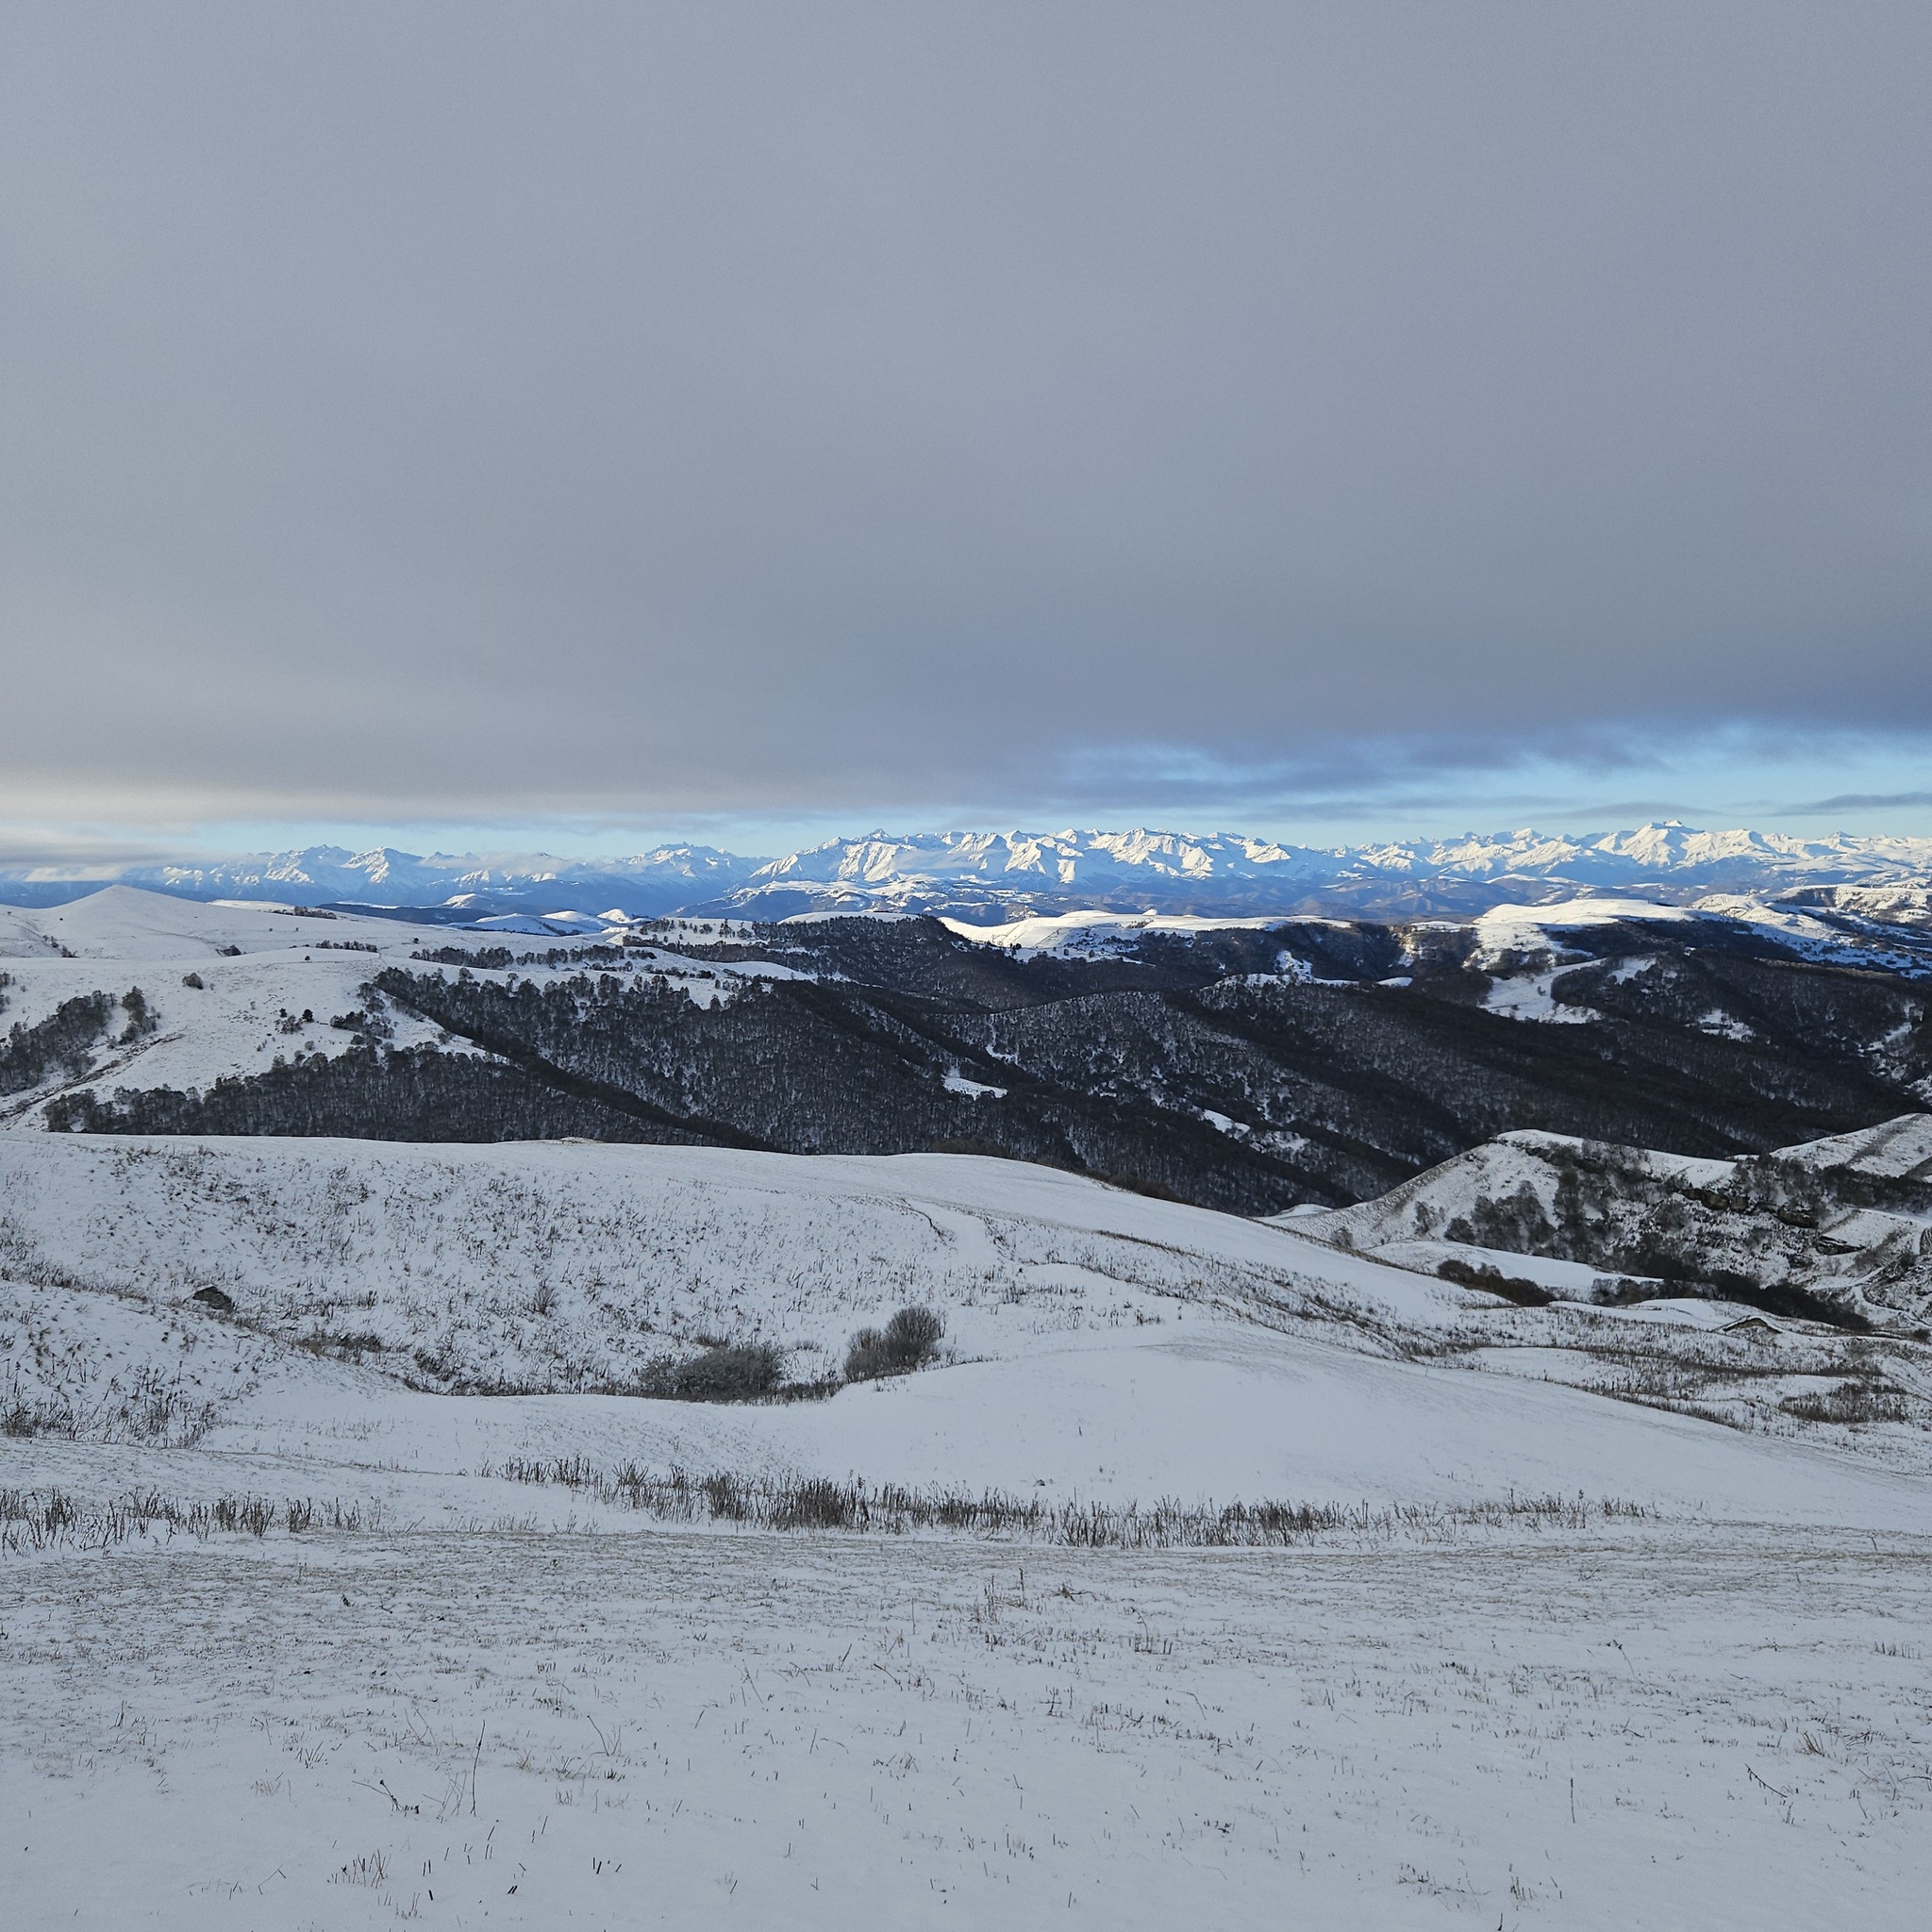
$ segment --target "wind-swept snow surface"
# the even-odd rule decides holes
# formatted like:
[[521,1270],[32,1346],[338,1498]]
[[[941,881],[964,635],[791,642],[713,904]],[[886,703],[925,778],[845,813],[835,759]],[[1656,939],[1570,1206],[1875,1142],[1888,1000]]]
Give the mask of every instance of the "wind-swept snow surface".
[[8,1682],[0,1715],[0,1876],[12,1924],[93,1927],[660,1926],[1285,1926],[1916,1927],[1932,1879],[1931,1714],[1923,1645],[1932,1597],[1926,1543],[1736,1532],[1688,1542],[1605,1536],[1446,1546],[1163,1555],[713,1534],[597,1535],[493,1531],[212,1541],[0,1567]]

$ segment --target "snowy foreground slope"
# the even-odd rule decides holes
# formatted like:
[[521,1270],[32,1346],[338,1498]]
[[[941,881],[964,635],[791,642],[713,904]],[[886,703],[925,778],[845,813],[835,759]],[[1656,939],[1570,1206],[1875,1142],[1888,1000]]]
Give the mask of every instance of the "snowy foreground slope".
[[[174,1403],[161,1441],[338,1460],[343,1440],[384,1445],[376,1460],[457,1472],[508,1454],[764,1471],[1125,1497],[1285,1497],[1319,1503],[1449,1503],[1521,1491],[1603,1494],[1747,1517],[1911,1526],[1925,1454],[1926,1351],[1910,1341],[1785,1323],[1773,1339],[1724,1329],[1749,1310],[1705,1301],[1517,1308],[1490,1294],[1326,1247],[1285,1228],[1147,1198],[1050,1170],[955,1155],[811,1159],[727,1150],[558,1144],[427,1149],[364,1142],[272,1140],[192,1142],[15,1136],[0,1142],[0,1241],[6,1370],[16,1407],[43,1433],[129,1439],[125,1391],[165,1373]],[[648,1362],[712,1341],[775,1343],[798,1382],[836,1375],[849,1336],[909,1303],[944,1314],[950,1367],[813,1401],[744,1407],[638,1401]],[[1765,1440],[1658,1410],[1646,1383],[1595,1371],[1635,1360],[1747,1383]],[[1855,1436],[1775,1405],[1837,1377],[1884,1389],[1887,1415]],[[1640,1400],[1608,1403],[1562,1384],[1578,1381]],[[1817,1459],[1826,1442],[1871,1467]],[[211,1290],[233,1302],[227,1314],[192,1299]]]
[[[113,1926],[824,1924],[1429,1925],[1916,1924],[1932,1870],[1928,1351],[1798,1321],[1731,1333],[1744,1310],[1707,1301],[1526,1307],[1296,1234],[1022,1164],[956,1156],[812,1159],[711,1148],[147,1140],[0,1135],[0,1885],[18,1924]],[[714,1407],[609,1393],[652,1355],[717,1339],[775,1341],[802,1378],[835,1365],[851,1331],[911,1301],[945,1314],[942,1365],[813,1401]],[[803,1492],[811,1478],[1008,1498],[977,1529],[771,1529],[705,1499]],[[1234,1501],[1310,1506],[1268,1547],[1195,1547]],[[1854,1418],[1805,1397],[1851,1385],[1885,1397]]]
[[1924,1641],[1932,1598],[1924,1541],[1739,1531],[1663,1538],[1174,1555],[755,1535],[493,1532],[235,1540],[0,1568],[8,1694],[0,1708],[0,1874],[12,1924],[108,1927],[662,1926],[1299,1927],[1907,1928],[1921,1925],[1932,1858],[1925,1771],[1932,1737]]

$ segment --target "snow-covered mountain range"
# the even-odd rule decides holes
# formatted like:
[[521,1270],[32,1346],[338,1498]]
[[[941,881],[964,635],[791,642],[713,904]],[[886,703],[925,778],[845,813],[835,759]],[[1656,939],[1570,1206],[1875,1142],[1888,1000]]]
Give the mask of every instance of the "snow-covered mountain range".
[[1568,898],[1582,891],[1635,894],[1674,904],[1717,891],[1760,894],[1798,888],[1856,886],[1908,896],[1932,885],[1932,840],[1837,837],[1814,842],[1753,831],[1702,832],[1674,823],[1579,839],[1522,832],[1323,849],[1235,835],[1201,837],[1159,831],[1065,831],[1049,834],[936,834],[835,841],[765,864],[727,896],[730,909],[765,917],[837,909],[935,912],[959,917],[996,911],[1009,918],[1087,908],[1222,915],[1351,910],[1360,913],[1476,912],[1507,900]]
[[1342,911],[1359,916],[1477,914],[1499,903],[1538,903],[1598,892],[1682,904],[1718,891],[1769,897],[1796,894],[1865,916],[1924,918],[1932,912],[1932,839],[1839,835],[1814,841],[1753,830],[1701,831],[1674,822],[1575,837],[1532,830],[1321,849],[1231,834],[1202,836],[1162,831],[943,832],[837,839],[767,861],[698,845],[663,846],[625,858],[569,859],[544,855],[412,855],[387,847],[358,853],[331,846],[192,863],[139,865],[81,875],[49,867],[0,868],[0,902],[49,905],[118,882],[193,898],[445,908],[445,916],[622,909],[635,918],[683,912],[773,919],[835,911],[924,912],[992,923],[1088,908],[1223,916]]
[[441,907],[481,914],[594,903],[596,909],[618,906],[637,917],[654,917],[728,893],[747,882],[761,862],[702,847],[665,846],[629,857],[585,861],[538,856],[415,855],[386,846],[354,853],[344,847],[324,846],[181,863],[153,863],[76,873],[53,866],[0,868],[0,903],[46,906],[63,903],[114,883],[200,900],[238,900],[309,906]]

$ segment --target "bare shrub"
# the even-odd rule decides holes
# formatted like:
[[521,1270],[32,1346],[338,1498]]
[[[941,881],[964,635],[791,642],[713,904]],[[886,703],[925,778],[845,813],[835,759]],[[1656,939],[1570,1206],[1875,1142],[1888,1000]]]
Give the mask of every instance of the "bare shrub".
[[1182,1203],[1185,1198],[1169,1185],[1157,1179],[1126,1174],[1100,1173],[1093,1176],[1107,1186],[1157,1200]]
[[909,1306],[897,1310],[883,1329],[863,1328],[852,1338],[843,1370],[848,1382],[908,1374],[925,1366],[935,1357],[944,1332],[944,1319],[931,1307]]
[[1439,1264],[1437,1275],[1459,1285],[1491,1293],[1518,1307],[1541,1307],[1549,1305],[1557,1298],[1551,1291],[1531,1279],[1506,1274],[1492,1263],[1472,1263],[1460,1257],[1452,1257]]

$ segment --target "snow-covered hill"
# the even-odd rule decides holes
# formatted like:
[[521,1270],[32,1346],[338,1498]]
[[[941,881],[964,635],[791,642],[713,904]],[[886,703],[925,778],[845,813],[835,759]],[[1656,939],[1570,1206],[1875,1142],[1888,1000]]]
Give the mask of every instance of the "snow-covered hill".
[[[224,1078],[250,1078],[295,1059],[338,1058],[367,1034],[366,983],[387,965],[412,966],[425,948],[448,950],[454,935],[441,926],[252,902],[187,900],[123,885],[53,908],[0,908],[0,1126],[40,1127],[47,1099],[81,1080],[102,1086],[206,1088]],[[783,964],[693,961],[668,946],[638,945],[627,956],[632,970],[660,974],[697,1001],[708,1002],[758,976],[787,976]],[[475,1048],[402,1011],[377,1022],[387,1047],[468,1055]],[[716,921],[683,926],[692,940],[716,942],[721,930]],[[490,937],[461,934],[458,951],[487,956]],[[576,930],[527,921],[545,938]],[[31,1036],[45,1031],[58,1039],[38,1054]],[[541,963],[523,972],[535,984],[551,976]],[[571,971],[570,948],[560,947],[558,971]],[[139,991],[139,1017],[125,1004],[128,991]],[[107,996],[97,1015],[79,1009]],[[62,1011],[76,1017],[61,1038]]]
[[622,912],[641,918],[685,910],[771,919],[831,911],[921,911],[993,924],[1083,908],[1226,916],[1334,912],[1368,916],[1474,915],[1499,903],[1610,892],[1677,904],[1720,891],[1767,898],[1795,891],[1861,917],[1924,921],[1932,883],[1932,840],[1840,835],[1813,841],[1744,829],[1707,832],[1672,823],[1573,838],[1530,830],[1323,849],[1233,834],[1200,836],[1156,830],[885,834],[836,840],[764,862],[698,846],[664,846],[628,858],[584,860],[541,855],[456,856],[321,847],[218,861],[152,864],[76,878],[44,867],[0,871],[0,900],[46,905],[110,881],[195,897],[444,908],[454,916]]
[[[0,1367],[16,1435],[122,1441],[200,1442],[205,1448],[466,1470],[509,1456],[584,1454],[595,1462],[864,1475],[869,1480],[1138,1498],[1165,1494],[1445,1504],[1514,1492],[1607,1495],[1786,1520],[1904,1522],[1914,1506],[1882,1471],[1932,1471],[1932,1376],[1914,1346],[1781,1320],[1771,1362],[1758,1335],[1719,1332],[1749,1310],[1705,1304],[1527,1307],[1264,1224],[1142,1197],[1062,1173],[972,1157],[807,1158],[711,1149],[552,1145],[435,1149],[329,1141],[113,1141],[0,1136]],[[794,1381],[836,1381],[848,1338],[907,1304],[938,1309],[947,1324],[942,1367],[779,1406],[689,1404],[625,1396],[651,1357],[762,1341],[783,1348]],[[1872,1396],[1870,1416],[1811,1418],[1780,1403],[1853,1376]],[[1834,1470],[1807,1441],[1859,1451],[1870,1475]],[[1732,1405],[1744,1432],[1692,1419]]]
[[1398,925],[1085,912],[984,926],[923,919],[541,921],[511,914],[467,928],[249,902],[197,902],[117,886],[54,908],[0,908],[0,1129],[122,1133],[368,1135],[412,1141],[589,1138],[879,1155],[967,1146],[1150,1183],[1203,1204],[1269,1213],[1299,1202],[1360,1200],[1502,1131],[1522,1126],[1717,1156],[1757,1150],[1890,1119],[1932,1094],[1927,949],[1893,931],[1837,924],[1812,911],[1663,908],[1608,896]]
[[[808,1158],[689,1148],[0,1137],[0,1546],[7,1695],[0,1703],[0,1881],[19,1924],[121,1926],[130,1897],[169,1928],[453,1923],[1039,1924],[1099,1912],[1123,1928],[1280,1921],[1402,1928],[1458,1912],[1607,1932],[1630,1924],[1916,1923],[1926,1877],[1926,1490],[1932,1475],[1932,1365],[1924,1347],[1702,1302],[1526,1307],[1276,1228],[1002,1160]],[[945,1315],[940,1365],[810,1400],[726,1406],[601,1393],[648,1351],[765,1335],[808,1374],[858,1324],[909,1300]],[[1264,1520],[1288,1526],[1273,1547],[1187,1547]],[[872,1531],[827,1507],[860,1492],[880,1504]],[[905,1532],[880,1491],[895,1484],[925,1508]],[[549,1392],[452,1394],[466,1382]]]
[[1283,1224],[1341,1247],[1430,1270],[1460,1264],[1461,1279],[1480,1279],[1482,1270],[1524,1274],[1518,1257],[1537,1257],[1595,1276],[1576,1291],[1604,1299],[1660,1293],[1670,1282],[1690,1291],[1737,1296],[1777,1310],[1826,1312],[1923,1336],[1932,1324],[1932,1114],[1912,1114],[1869,1129],[1735,1160],[1700,1159],[1543,1133],[1512,1133],[1433,1169],[1381,1198],[1341,1209],[1294,1215]]

